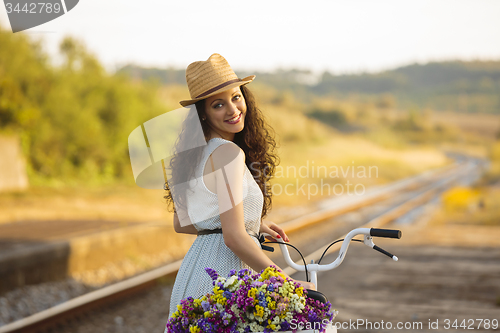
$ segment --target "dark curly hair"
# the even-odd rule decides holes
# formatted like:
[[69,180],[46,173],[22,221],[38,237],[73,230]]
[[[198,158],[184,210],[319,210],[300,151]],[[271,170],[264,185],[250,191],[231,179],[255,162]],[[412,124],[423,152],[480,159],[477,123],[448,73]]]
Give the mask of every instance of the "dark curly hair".
[[[276,167],[279,163],[279,158],[274,152],[276,148],[276,143],[274,139],[275,132],[266,122],[263,114],[256,104],[255,98],[246,86],[242,84],[240,88],[246,103],[247,109],[243,131],[235,133],[233,141],[245,152],[245,162],[262,192],[264,199],[263,209],[261,215],[261,219],[266,216],[272,205],[272,193],[269,186],[270,179],[274,176]],[[186,209],[186,199],[185,192],[170,190],[169,183],[174,185],[184,183],[194,177],[195,170],[201,161],[204,146],[188,149],[188,141],[199,140],[207,141],[210,131],[209,125],[204,121],[199,121],[205,114],[205,99],[195,103],[196,111],[190,112],[185,120],[180,134],[176,142],[176,152],[183,152],[174,154],[170,161],[171,178],[163,185],[166,192],[165,198],[169,209],[172,203],[174,213],[176,211],[174,201]],[[201,123],[204,138],[194,137],[187,129],[193,128],[197,123]]]

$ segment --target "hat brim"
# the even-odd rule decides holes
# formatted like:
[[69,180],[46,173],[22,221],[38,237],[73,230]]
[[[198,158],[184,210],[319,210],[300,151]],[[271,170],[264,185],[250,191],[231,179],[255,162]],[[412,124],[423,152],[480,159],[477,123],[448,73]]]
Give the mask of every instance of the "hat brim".
[[256,76],[255,75],[251,75],[249,76],[244,78],[237,82],[228,85],[207,95],[200,98],[188,100],[184,100],[179,102],[183,107],[193,104],[199,101],[220,93],[227,90],[252,82]]

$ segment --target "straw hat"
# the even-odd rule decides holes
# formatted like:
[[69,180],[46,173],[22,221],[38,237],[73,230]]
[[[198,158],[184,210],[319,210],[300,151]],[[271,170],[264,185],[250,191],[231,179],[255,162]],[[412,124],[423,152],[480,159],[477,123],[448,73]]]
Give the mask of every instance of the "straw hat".
[[209,57],[207,61],[199,61],[191,63],[186,70],[186,79],[191,98],[192,99],[180,101],[181,106],[186,106],[219,93],[226,90],[249,83],[256,77],[253,75],[240,79],[236,75],[229,65],[225,58],[219,54],[215,53]]

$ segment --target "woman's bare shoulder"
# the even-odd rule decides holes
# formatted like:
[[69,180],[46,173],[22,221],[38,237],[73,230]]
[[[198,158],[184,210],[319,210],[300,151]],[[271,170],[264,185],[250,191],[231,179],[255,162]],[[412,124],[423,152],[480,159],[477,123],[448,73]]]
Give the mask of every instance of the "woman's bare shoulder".
[[228,165],[236,161],[241,161],[245,162],[245,155],[242,149],[236,144],[230,141],[228,141],[215,148],[211,155],[214,163],[214,167],[217,169]]

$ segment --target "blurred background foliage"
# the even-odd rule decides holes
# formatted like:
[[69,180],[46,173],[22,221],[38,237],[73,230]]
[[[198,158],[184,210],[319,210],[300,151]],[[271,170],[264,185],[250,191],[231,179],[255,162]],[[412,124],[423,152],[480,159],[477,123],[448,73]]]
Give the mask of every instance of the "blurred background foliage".
[[[271,73],[235,71],[241,77],[255,73],[258,79],[252,83],[252,88],[262,109],[278,134],[282,146],[283,164],[301,163],[297,157],[315,159],[325,165],[344,162],[349,166],[353,157],[362,165],[389,166],[381,178],[387,180],[405,176],[442,163],[433,153],[416,157],[418,149],[465,148],[470,146],[472,151],[492,160],[491,182],[500,178],[500,61],[449,61],[423,65],[415,64],[375,74],[336,75],[326,72],[318,77],[306,70],[279,69]],[[67,36],[59,46],[61,62],[55,66],[43,49],[43,44],[28,38],[25,34],[0,30],[0,134],[15,134],[21,138],[22,150],[27,159],[28,173],[31,185],[134,183],[128,156],[127,138],[131,131],[145,121],[179,107],[178,101],[189,96],[184,77],[185,69],[165,68],[146,68],[131,64],[112,73],[108,73],[82,42]],[[395,153],[412,150],[414,156]],[[322,154],[326,151],[332,152],[329,157]]]
[[0,131],[7,134],[14,133],[20,136],[24,153],[28,160],[28,174],[32,184],[63,181],[85,183],[90,181],[107,182],[122,178],[125,175],[131,178],[131,170],[128,158],[128,136],[132,130],[143,122],[168,110],[157,96],[158,84],[148,80],[138,83],[131,80],[121,73],[111,75],[106,72],[96,58],[86,50],[83,44],[70,37],[65,38],[60,45],[60,51],[63,61],[58,67],[52,66],[40,43],[30,41],[26,35],[0,31]]

